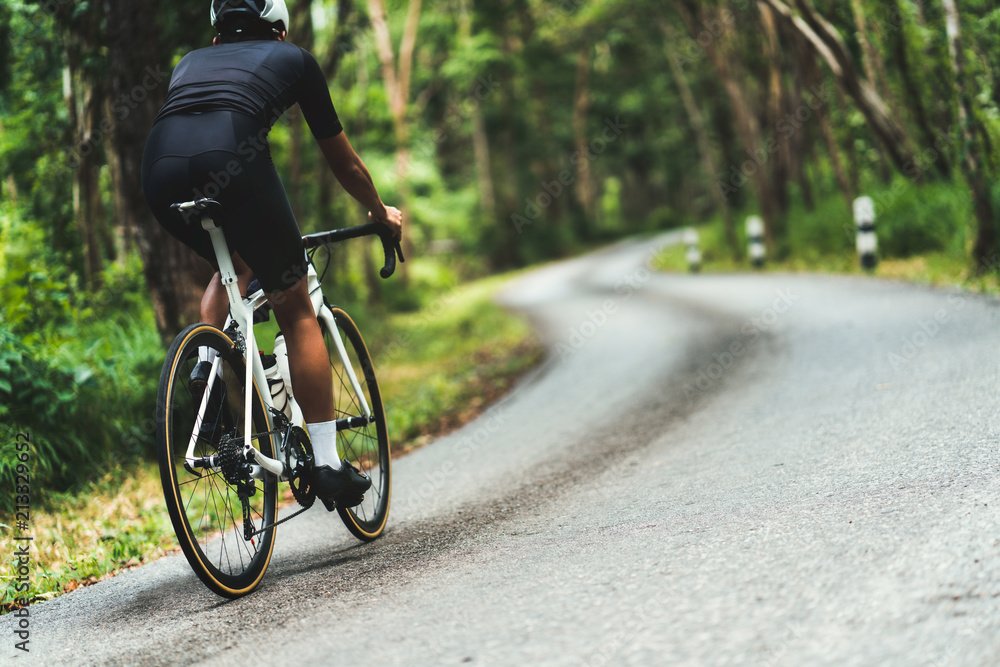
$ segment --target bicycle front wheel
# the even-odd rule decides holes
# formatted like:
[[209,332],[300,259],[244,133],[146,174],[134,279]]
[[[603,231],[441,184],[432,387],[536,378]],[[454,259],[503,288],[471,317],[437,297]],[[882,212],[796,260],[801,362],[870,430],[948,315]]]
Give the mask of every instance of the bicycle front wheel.
[[[261,529],[274,523],[276,513],[277,481],[273,475],[246,463],[241,455],[244,444],[245,414],[245,364],[241,353],[225,333],[205,323],[188,326],[172,343],[161,373],[157,406],[157,441],[161,478],[167,506],[178,541],[192,569],[207,587],[220,595],[234,599],[256,589],[271,559],[275,528]],[[262,397],[254,382],[251,404],[253,444],[262,454],[274,458],[274,448]],[[218,358],[215,376],[211,377],[211,363]]]
[[[372,486],[361,504],[351,508],[337,508],[339,514],[350,532],[363,541],[374,540],[382,534],[387,521],[391,492],[390,476],[391,460],[383,404],[370,356],[359,331],[352,319],[341,308],[330,308],[337,331],[332,331],[326,319],[321,317],[321,326],[333,374],[335,418],[343,425],[338,426],[337,445],[340,456],[371,478]],[[370,407],[371,419],[364,419],[363,405],[347,371],[348,366],[352,367],[365,403]],[[346,354],[345,359],[337,347],[335,336],[341,340]]]

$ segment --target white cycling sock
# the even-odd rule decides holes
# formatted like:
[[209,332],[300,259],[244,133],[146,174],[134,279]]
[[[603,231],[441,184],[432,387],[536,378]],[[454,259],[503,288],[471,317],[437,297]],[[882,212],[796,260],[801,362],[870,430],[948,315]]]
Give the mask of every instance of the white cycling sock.
[[308,423],[307,428],[313,448],[315,466],[327,465],[336,470],[340,469],[342,464],[336,449],[336,436],[337,430],[335,421]]

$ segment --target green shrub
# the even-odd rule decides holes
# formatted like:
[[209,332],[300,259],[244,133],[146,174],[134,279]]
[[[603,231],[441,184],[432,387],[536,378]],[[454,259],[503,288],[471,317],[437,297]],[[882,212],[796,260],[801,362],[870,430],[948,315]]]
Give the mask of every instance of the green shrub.
[[821,257],[853,251],[855,240],[855,228],[851,211],[840,193],[832,193],[818,200],[814,209],[810,211],[799,205],[794,207],[789,213],[787,223],[787,245],[789,254],[797,260],[808,261],[818,261]]
[[918,186],[899,176],[889,189],[874,192],[872,196],[876,204],[876,228],[878,236],[880,254],[884,257],[908,257],[924,253],[940,251],[951,251],[964,252],[964,241],[972,216],[971,201],[967,188],[962,184],[943,182],[930,183]]
[[[32,479],[46,486],[62,487],[72,482],[71,474],[82,464],[93,464],[93,454],[86,416],[88,401],[81,396],[94,388],[94,378],[89,369],[83,366],[75,368],[59,368],[33,354],[10,330],[0,325],[0,437],[0,478],[11,479],[17,462],[15,458],[15,431],[30,433]],[[9,494],[0,496],[0,508],[8,515],[13,500]]]

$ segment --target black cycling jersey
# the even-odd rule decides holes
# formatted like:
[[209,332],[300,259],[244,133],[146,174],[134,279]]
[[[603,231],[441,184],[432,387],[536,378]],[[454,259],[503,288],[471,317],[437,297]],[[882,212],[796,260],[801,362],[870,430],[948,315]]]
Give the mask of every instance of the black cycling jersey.
[[223,205],[219,220],[231,249],[239,253],[268,292],[284,291],[296,283],[307,272],[304,246],[288,199],[270,156],[267,134],[280,115],[297,102],[316,139],[334,137],[342,131],[325,79],[313,56],[296,45],[274,40],[256,40],[213,46],[188,53],[174,70],[166,100],[147,139],[142,161],[142,183],[147,202],[163,228],[211,262],[216,258],[208,233],[170,208],[170,204],[207,197],[216,199]]
[[186,55],[174,70],[168,90],[167,99],[155,121],[177,114],[211,111],[234,111],[255,118],[263,127],[270,128],[285,110],[297,102],[315,138],[322,139],[334,136],[342,131],[322,70],[312,55],[300,47],[286,42],[271,40],[254,40],[213,46],[196,50]]

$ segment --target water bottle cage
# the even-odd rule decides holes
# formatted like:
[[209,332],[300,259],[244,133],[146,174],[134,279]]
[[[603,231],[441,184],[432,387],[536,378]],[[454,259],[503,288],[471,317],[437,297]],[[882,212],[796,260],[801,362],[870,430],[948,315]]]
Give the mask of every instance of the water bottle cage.
[[261,351],[260,356],[264,369],[270,396],[274,407],[278,411],[282,412],[287,418],[291,418],[288,392],[285,381],[281,375],[276,354],[265,354]]

